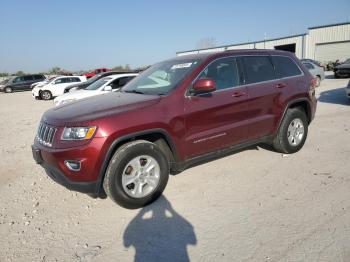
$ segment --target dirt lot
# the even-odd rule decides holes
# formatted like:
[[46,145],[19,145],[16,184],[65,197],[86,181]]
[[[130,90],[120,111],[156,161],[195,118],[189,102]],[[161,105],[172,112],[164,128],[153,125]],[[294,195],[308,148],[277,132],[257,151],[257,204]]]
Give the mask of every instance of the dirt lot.
[[184,261],[188,260],[197,261],[350,261],[350,103],[345,97],[343,88],[349,80],[343,79],[326,79],[318,90],[319,100],[316,118],[310,127],[308,139],[303,149],[297,154],[285,156],[259,147],[250,149],[188,170],[176,176],[171,176],[163,197],[152,205],[140,210],[127,210],[117,206],[109,200],[96,200],[79,193],[70,192],[47,178],[44,172],[32,159],[30,148],[40,117],[45,110],[52,106],[52,102],[36,101],[31,98],[31,92],[0,94],[2,133],[0,137],[0,194],[1,198],[0,215],[0,261]]

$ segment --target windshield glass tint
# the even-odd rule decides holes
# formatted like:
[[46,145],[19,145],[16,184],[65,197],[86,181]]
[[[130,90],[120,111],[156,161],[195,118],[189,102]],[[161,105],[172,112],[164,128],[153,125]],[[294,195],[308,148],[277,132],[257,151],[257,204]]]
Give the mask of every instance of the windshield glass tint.
[[101,75],[96,75],[90,78],[84,83],[89,84],[90,84],[94,82],[100,78],[101,78]]
[[191,72],[200,64],[200,60],[181,60],[175,59],[173,60],[167,61],[159,63],[151,67],[145,71],[138,77],[125,86],[121,91],[127,92],[131,92],[147,94],[156,95],[163,95],[167,94],[172,90]]
[[88,90],[96,90],[101,87],[113,78],[103,78],[101,79],[100,79],[91,84],[84,89]]

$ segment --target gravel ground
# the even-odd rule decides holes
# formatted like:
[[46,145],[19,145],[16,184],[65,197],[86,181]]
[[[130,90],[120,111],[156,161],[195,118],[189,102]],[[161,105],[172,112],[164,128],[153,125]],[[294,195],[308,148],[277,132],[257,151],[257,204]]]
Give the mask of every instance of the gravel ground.
[[303,149],[294,155],[282,155],[260,147],[252,148],[187,170],[175,176],[171,176],[163,197],[150,206],[137,210],[126,210],[116,205],[110,200],[93,199],[80,193],[71,192],[49,180],[43,170],[32,161],[30,148],[40,117],[45,110],[52,106],[52,102],[36,101],[31,98],[30,92],[0,94],[2,133],[0,137],[0,193],[1,197],[0,216],[0,261],[185,261],[189,259],[195,261],[350,261],[350,113],[350,102],[345,98],[344,89],[348,79],[326,79],[317,90],[319,101],[316,117],[309,130],[309,136]]

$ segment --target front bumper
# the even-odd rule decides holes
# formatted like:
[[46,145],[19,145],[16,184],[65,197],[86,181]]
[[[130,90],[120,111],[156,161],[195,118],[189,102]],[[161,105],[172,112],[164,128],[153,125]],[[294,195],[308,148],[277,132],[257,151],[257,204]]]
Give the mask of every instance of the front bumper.
[[[63,149],[56,149],[48,148],[36,142],[32,146],[32,152],[35,162],[43,167],[49,177],[59,184],[70,190],[89,194],[94,197],[103,196],[104,194],[101,184],[100,168],[102,164],[99,160],[101,157],[99,153],[96,149],[100,139],[94,139],[90,142],[96,141],[91,145],[87,145],[75,148]],[[69,170],[69,168],[64,164],[65,160],[77,160],[81,161],[81,169],[76,171]]]
[[39,88],[38,90],[35,86],[32,90],[32,94],[33,98],[39,97],[40,96],[39,92]]

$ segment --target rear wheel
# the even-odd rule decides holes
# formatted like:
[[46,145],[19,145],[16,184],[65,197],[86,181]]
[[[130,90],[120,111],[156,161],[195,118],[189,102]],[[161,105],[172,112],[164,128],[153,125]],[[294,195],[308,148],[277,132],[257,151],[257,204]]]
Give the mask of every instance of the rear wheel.
[[283,119],[276,136],[274,137],[273,145],[276,151],[283,153],[294,153],[300,150],[303,146],[305,142],[308,132],[308,121],[305,113],[303,109],[299,108],[291,108],[293,109],[288,109]]
[[12,93],[13,91],[11,87],[5,87],[5,93]]
[[52,99],[52,95],[50,91],[44,90],[46,91],[42,91],[40,95],[40,97],[44,100],[48,100]]
[[156,200],[162,193],[167,183],[169,175],[169,164],[165,155],[162,151],[156,144],[143,140],[138,140],[124,144],[116,151],[111,160],[107,169],[103,185],[105,191],[108,196],[109,197],[118,204],[126,208],[133,209],[142,207]]

